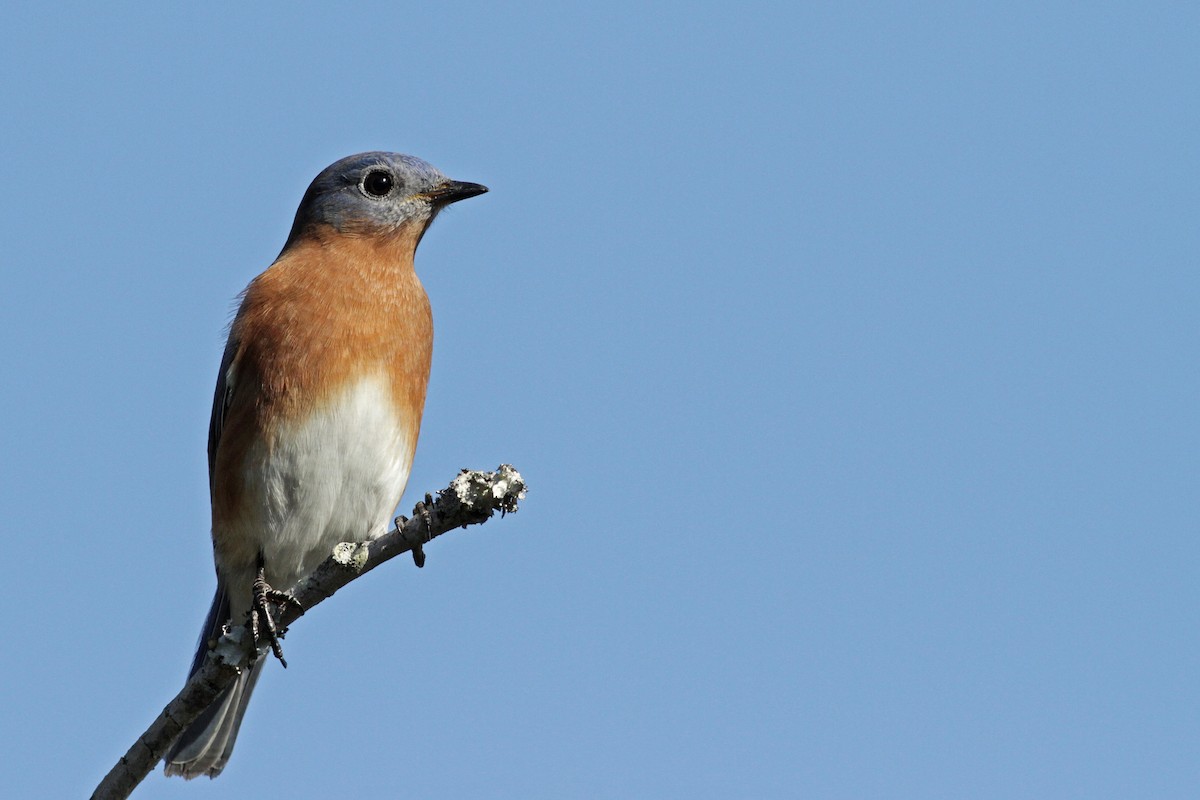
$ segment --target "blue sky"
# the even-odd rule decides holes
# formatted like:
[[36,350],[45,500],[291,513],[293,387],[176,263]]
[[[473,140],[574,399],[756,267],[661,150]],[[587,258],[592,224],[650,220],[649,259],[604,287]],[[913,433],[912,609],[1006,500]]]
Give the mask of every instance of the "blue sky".
[[462,469],[515,463],[533,488],[520,514],[433,543],[423,572],[401,560],[357,583],[293,627],[287,671],[272,667],[261,681],[229,769],[214,784],[150,778],[134,797],[815,798],[1195,797],[1200,788],[1196,620],[1200,269],[1197,54],[1200,13],[1186,4],[661,4],[373,4],[338,12],[325,3],[172,9],[10,7],[0,37],[3,255],[0,495],[10,547],[3,716],[8,797],[83,796],[181,686],[212,590],[204,441],[223,332],[237,292],[279,252],[304,187],[330,161],[368,148],[409,152],[493,191],[444,213],[423,242],[417,267],[432,300],[438,334],[425,423],[404,509]]

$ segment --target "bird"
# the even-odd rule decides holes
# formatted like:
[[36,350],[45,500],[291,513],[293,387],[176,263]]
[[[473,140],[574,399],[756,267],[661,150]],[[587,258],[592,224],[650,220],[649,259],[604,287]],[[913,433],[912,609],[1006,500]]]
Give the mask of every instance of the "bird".
[[[207,441],[212,541],[218,585],[188,675],[200,670],[212,641],[234,625],[249,623],[286,667],[268,606],[295,603],[286,590],[312,571],[341,541],[370,541],[387,531],[408,479],[418,438],[432,359],[433,325],[430,303],[413,265],[417,246],[439,212],[448,205],[489,191],[481,184],[451,180],[427,162],[409,155],[377,151],[344,157],[319,173],[302,197],[286,242],[276,260],[246,287],[230,327],[217,378]],[[229,760],[249,698],[268,659],[259,657],[182,733],[165,757],[165,774],[190,778],[219,775]]]

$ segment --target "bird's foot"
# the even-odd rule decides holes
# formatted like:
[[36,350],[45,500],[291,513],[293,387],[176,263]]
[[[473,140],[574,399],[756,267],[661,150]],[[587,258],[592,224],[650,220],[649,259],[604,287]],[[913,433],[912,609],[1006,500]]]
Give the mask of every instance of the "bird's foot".
[[[427,542],[433,538],[431,513],[429,507],[434,503],[431,495],[427,493],[423,502],[418,502],[414,508],[414,515],[420,517],[425,524]],[[411,548],[411,552],[415,566],[421,568],[425,565],[426,557],[422,543],[417,543]],[[398,530],[403,528],[408,522],[407,518],[401,516],[396,518],[395,523]]]
[[250,628],[256,654],[260,643],[265,638],[275,656],[285,669],[287,665],[280,641],[287,630],[277,628],[271,612],[271,603],[279,607],[291,606],[303,613],[305,609],[291,593],[273,588],[266,582],[264,566],[260,562],[256,578],[252,585],[252,605],[250,615]]

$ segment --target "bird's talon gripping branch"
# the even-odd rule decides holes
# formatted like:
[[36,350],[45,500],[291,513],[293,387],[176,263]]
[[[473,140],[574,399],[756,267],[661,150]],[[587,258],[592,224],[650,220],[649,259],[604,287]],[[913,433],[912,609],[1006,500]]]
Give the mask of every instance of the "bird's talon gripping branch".
[[426,493],[423,503],[418,504],[419,511],[426,528],[426,541],[430,541],[433,537],[431,508],[433,504],[432,494]]
[[[422,568],[425,563],[425,554],[422,546],[418,544],[417,546],[412,547],[410,551],[416,568]],[[396,530],[400,532],[408,523],[410,519],[401,515],[395,518],[394,523]]]
[[303,613],[304,609],[298,600],[288,592],[275,589],[268,584],[265,578],[265,567],[260,563],[257,574],[252,586],[253,602],[250,614],[250,625],[253,642],[256,654],[263,637],[267,640],[272,652],[284,668],[288,667],[280,643],[286,631],[278,628],[271,613],[271,603],[280,607],[291,606]]
[[[426,526],[425,541],[429,541],[433,538],[432,523],[432,516],[429,508],[433,503],[432,494],[426,493],[423,501],[417,503],[414,509],[414,515],[420,517]],[[417,543],[411,549],[414,564],[420,569],[424,566],[426,558],[423,548],[423,543]]]

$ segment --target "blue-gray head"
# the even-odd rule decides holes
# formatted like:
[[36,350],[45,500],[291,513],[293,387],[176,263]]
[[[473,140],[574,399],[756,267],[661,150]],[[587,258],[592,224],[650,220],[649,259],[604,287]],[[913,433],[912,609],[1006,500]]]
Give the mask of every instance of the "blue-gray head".
[[328,225],[341,234],[366,235],[394,232],[410,224],[416,224],[421,234],[443,206],[487,192],[483,185],[451,180],[427,162],[412,156],[385,152],[367,152],[341,159],[323,170],[312,182],[301,201],[285,248],[311,231]]

